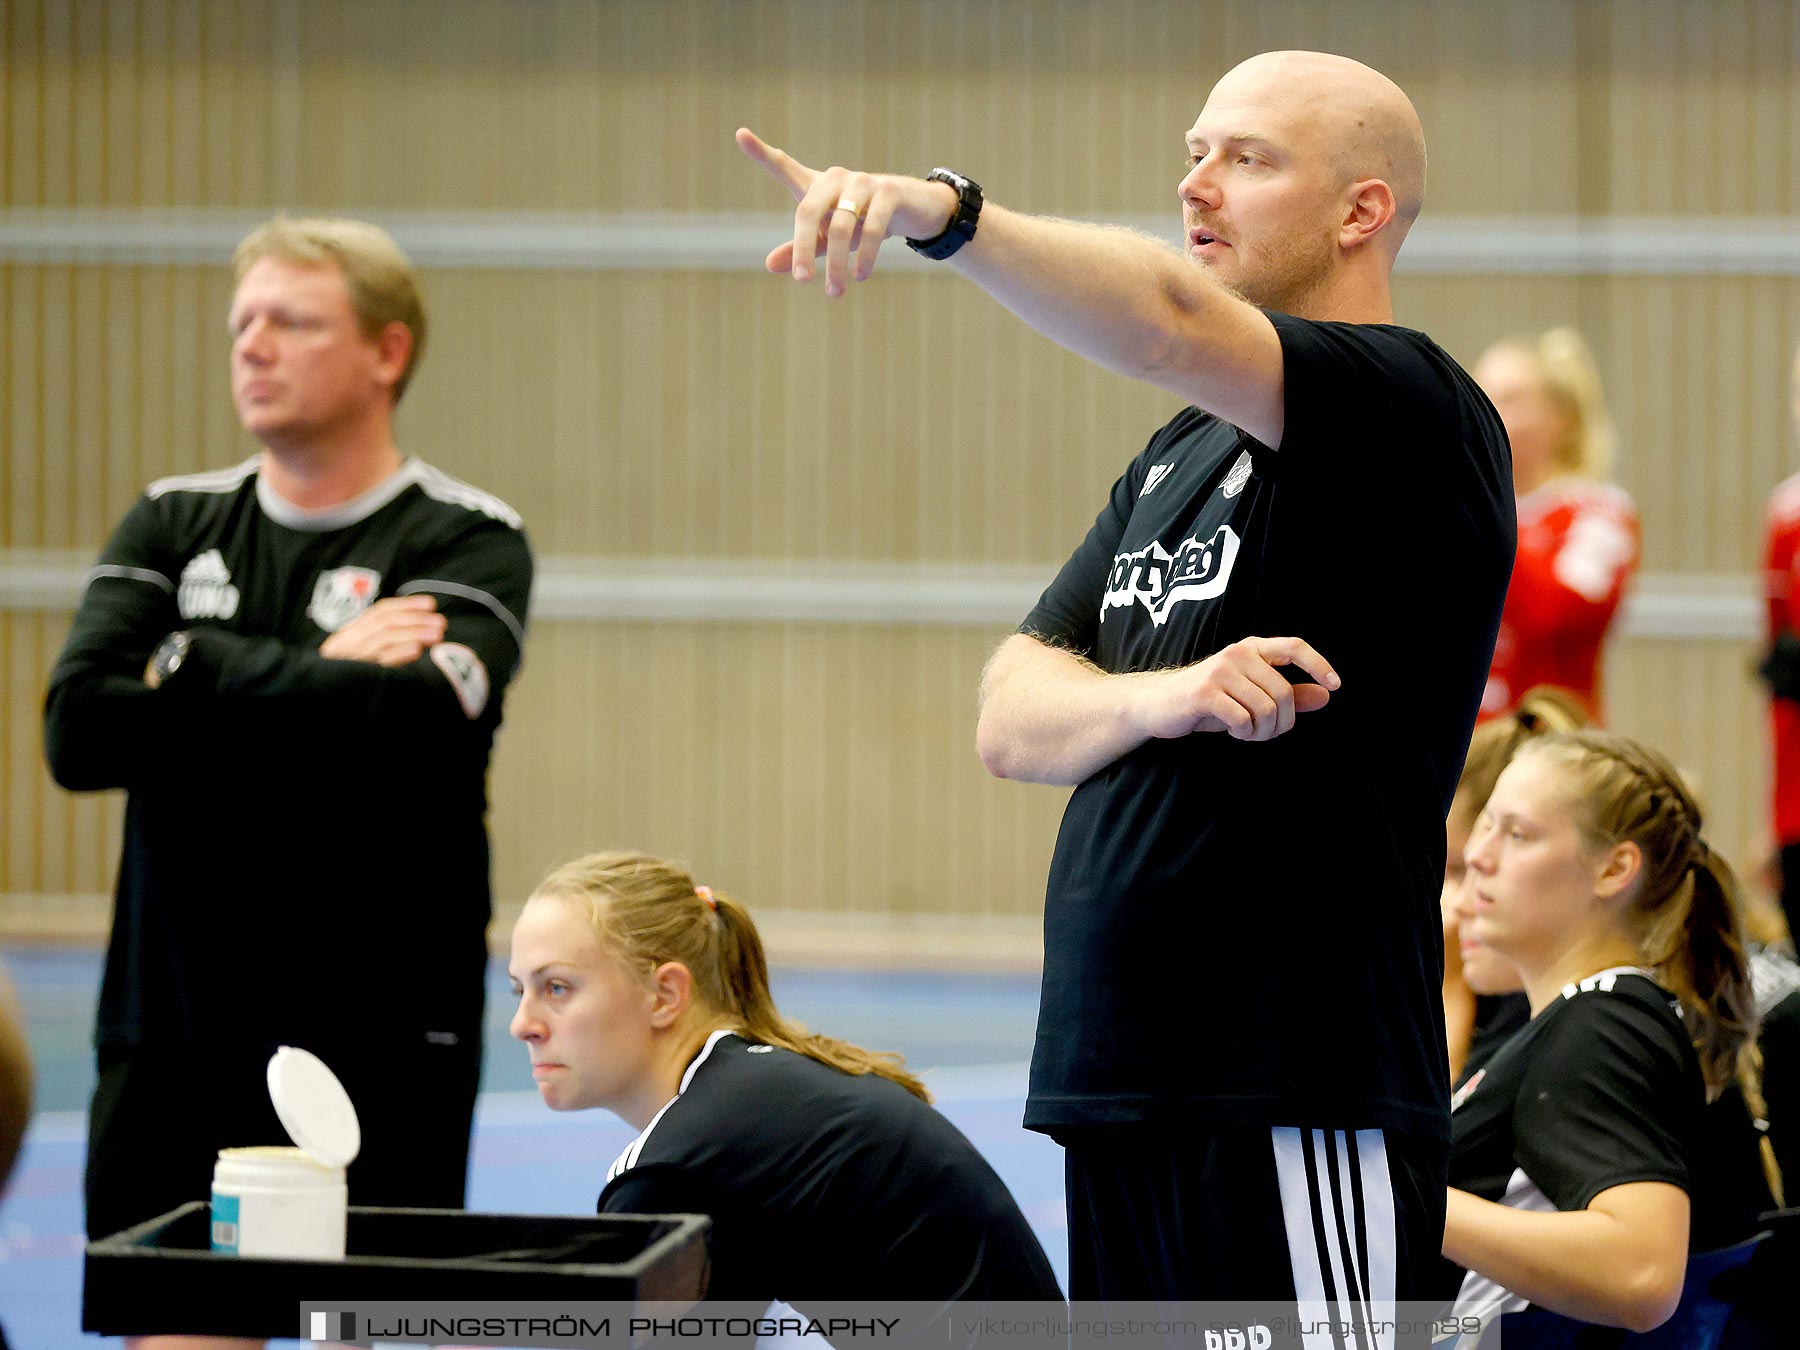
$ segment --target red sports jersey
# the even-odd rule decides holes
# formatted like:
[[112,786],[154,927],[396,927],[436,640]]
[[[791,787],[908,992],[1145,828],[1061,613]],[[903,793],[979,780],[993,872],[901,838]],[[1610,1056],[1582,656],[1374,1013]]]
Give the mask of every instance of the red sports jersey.
[[[1765,579],[1769,641],[1783,631],[1800,627],[1794,602],[1800,597],[1800,576],[1795,569],[1800,566],[1800,474],[1777,485],[1769,499],[1766,518]],[[1779,844],[1800,843],[1800,705],[1786,699],[1773,699],[1772,708],[1774,755],[1774,826]]]
[[1626,493],[1609,483],[1576,478],[1560,478],[1537,488],[1518,501],[1518,549],[1481,710],[1483,719],[1508,711],[1535,685],[1555,685],[1572,693],[1599,719],[1601,648],[1640,556],[1640,527],[1634,503]]

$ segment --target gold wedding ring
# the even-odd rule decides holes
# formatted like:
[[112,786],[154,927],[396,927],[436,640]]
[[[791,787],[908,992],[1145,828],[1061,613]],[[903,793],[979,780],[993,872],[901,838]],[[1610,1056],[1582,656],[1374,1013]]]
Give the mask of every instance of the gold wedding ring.
[[861,215],[859,204],[854,200],[843,196],[834,207],[834,211],[848,211],[860,219]]

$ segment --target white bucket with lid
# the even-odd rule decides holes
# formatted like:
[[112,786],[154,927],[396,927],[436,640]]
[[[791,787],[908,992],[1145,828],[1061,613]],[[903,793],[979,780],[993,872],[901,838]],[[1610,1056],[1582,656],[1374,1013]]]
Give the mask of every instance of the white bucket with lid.
[[345,1251],[347,1214],[346,1168],[360,1150],[360,1128],[354,1107],[336,1076],[311,1052],[284,1046],[271,1059],[266,1073],[270,1094],[281,1122],[299,1147],[254,1147],[221,1149],[215,1168],[211,1201],[212,1250],[224,1254],[341,1259]]

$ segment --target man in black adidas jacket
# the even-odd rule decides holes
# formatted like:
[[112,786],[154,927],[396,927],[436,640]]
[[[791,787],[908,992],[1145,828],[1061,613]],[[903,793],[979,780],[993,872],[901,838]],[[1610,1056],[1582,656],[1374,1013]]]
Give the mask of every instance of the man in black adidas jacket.
[[489,893],[486,774],[505,689],[520,664],[533,562],[517,515],[502,502],[399,451],[392,414],[424,348],[425,318],[411,265],[385,232],[352,220],[275,220],[238,246],[230,321],[233,394],[241,421],[264,449],[242,465],[154,482],[122,520],[89,578],[48,692],[44,739],[54,778],[70,790],[127,789],[123,850],[96,1030],[100,1077],[91,1113],[86,1194],[90,1234],[101,1236],[206,1195],[217,1148],[286,1142],[263,1083],[266,1060],[281,1043],[313,1049],[344,1079],[363,1121],[363,1152],[348,1174],[352,1204],[461,1206],[479,1064]]

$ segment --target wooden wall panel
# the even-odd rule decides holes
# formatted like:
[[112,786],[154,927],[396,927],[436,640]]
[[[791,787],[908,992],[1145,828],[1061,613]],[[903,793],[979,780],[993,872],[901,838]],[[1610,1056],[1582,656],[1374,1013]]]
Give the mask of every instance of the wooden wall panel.
[[1796,15],[1792,0],[1613,0],[1613,4],[1534,0],[1475,5],[1396,0],[1374,6],[1298,0],[1249,6],[1187,0],[1013,0],[897,7],[868,0],[664,0],[149,0],[11,0],[5,26],[3,185],[7,204],[53,206],[296,205],[488,210],[763,209],[768,189],[736,160],[729,133],[745,121],[814,155],[904,167],[949,160],[969,167],[1004,199],[1055,212],[1113,214],[1163,208],[1172,198],[1184,132],[1219,72],[1254,51],[1301,46],[1344,51],[1385,69],[1415,96],[1434,143],[1432,209],[1459,214],[1574,210],[1594,160],[1613,162],[1613,211],[1663,212],[1673,165],[1719,214],[1794,210]]
[[[755,273],[514,272],[439,270],[426,278],[434,319],[431,351],[399,415],[403,445],[496,492],[524,513],[540,553],[556,555],[1054,564],[1081,535],[1115,476],[1175,407],[1173,398],[1099,371],[1024,329],[982,295],[943,276],[908,274],[869,284],[843,305]],[[1590,335],[1605,375],[1619,434],[1616,475],[1644,512],[1647,569],[1659,572],[1743,572],[1754,567],[1761,507],[1769,487],[1800,466],[1789,421],[1791,354],[1800,342],[1800,277],[1450,277],[1403,277],[1396,295],[1401,320],[1431,332],[1466,363],[1497,337],[1574,321]],[[222,268],[0,265],[13,340],[4,357],[5,496],[0,547],[95,549],[144,484],[163,474],[228,464],[254,451],[232,420],[223,319],[231,287]]]
[[[1432,141],[1431,216],[1658,215],[1693,223],[1669,239],[1672,259],[1705,253],[1707,217],[1800,214],[1800,0],[1430,3],[1013,0],[901,7],[864,0],[194,0],[11,0],[0,8],[0,208],[771,212],[779,197],[729,144],[746,121],[803,155],[913,168],[949,161],[1027,209],[1102,217],[1173,213],[1183,133],[1221,70],[1254,50],[1293,45],[1340,49],[1388,70],[1415,96]],[[551,272],[469,268],[429,272],[433,349],[399,420],[404,444],[519,506],[542,556],[1031,564],[1050,573],[1172,401],[1084,366],[943,275],[893,274],[839,305],[750,272]],[[500,752],[494,788],[499,895],[517,898],[549,863],[602,841],[682,853],[759,907],[876,928],[953,915],[1015,933],[1031,928],[1063,793],[989,782],[972,756],[973,683],[996,633],[972,628],[540,623]],[[1574,321],[1594,339],[1620,424],[1619,478],[1644,510],[1647,567],[1674,574],[1745,573],[1753,564],[1762,495],[1800,462],[1789,420],[1789,361],[1800,336],[1800,280],[1790,277],[1507,275],[1402,275],[1399,314],[1469,361],[1494,337]],[[229,407],[224,320],[230,286],[221,266],[0,264],[0,549],[94,550],[146,481],[249,454]],[[1,612],[0,926],[44,927],[109,889],[119,813],[116,797],[69,798],[48,784],[37,743],[37,704],[65,617]],[[1610,673],[1615,723],[1666,745],[1702,775],[1728,851],[1748,839],[1762,811],[1761,706],[1737,644],[1639,640],[1619,645]]]
[[41,713],[45,680],[66,635],[67,616],[0,612],[0,758],[0,931],[92,935],[97,925],[104,931],[117,864],[123,805],[121,794],[67,794],[54,786],[43,763]]
[[255,449],[237,427],[230,399],[226,322],[232,284],[227,268],[0,264],[10,342],[0,364],[4,475],[0,477],[0,548],[96,550],[147,482],[167,474],[230,464]]
[[[1066,791],[992,780],[974,756],[974,685],[1001,630],[861,626],[555,622],[536,625],[524,673],[511,693],[492,780],[496,899],[503,909],[517,905],[549,866],[595,848],[637,847],[681,857],[780,923],[809,920],[844,926],[941,921],[1034,942],[1044,875]],[[0,614],[5,664],[0,670],[0,932],[53,933],[103,926],[118,857],[121,794],[64,794],[43,766],[40,725],[44,680],[66,633],[65,615]]]
[[1749,673],[1756,657],[1750,643],[1628,639],[1614,643],[1607,662],[1608,724],[1658,747],[1691,777],[1700,793],[1710,840],[1751,883],[1770,846],[1772,825],[1767,804],[1770,771],[1766,697]]
[[1606,148],[1613,164],[1611,210],[1623,214],[1783,215],[1800,212],[1800,108],[1795,99],[1794,74],[1800,67],[1800,9],[1779,0],[1730,0],[1699,6],[1683,0],[1650,0],[1642,4],[1620,2],[1611,6],[1610,55],[1613,72],[1611,131]]
[[[526,669],[511,694],[492,783],[497,907],[510,911],[551,865],[597,847],[639,847],[684,858],[788,929],[810,922],[829,932],[894,931],[903,946],[916,927],[1007,934],[1024,951],[1034,939],[1045,874],[1066,791],[988,779],[973,753],[974,685],[1000,630],[859,626],[542,622],[534,630]],[[60,616],[0,615],[6,658],[0,732],[0,933],[102,925],[117,858],[118,794],[62,794],[47,780],[38,734],[43,678],[67,626]],[[1628,639],[1614,643],[1607,668],[1610,723],[1662,747],[1701,783],[1718,846],[1740,864],[1752,859],[1764,828],[1767,771],[1762,695],[1749,677],[1749,643]]]
[[831,920],[952,916],[1028,935],[1034,932],[1049,850],[1067,791],[992,781],[973,754],[974,686],[1000,631],[794,625],[548,623],[535,629],[528,667],[513,695],[494,782],[497,895],[515,904],[550,865],[597,847],[640,847],[681,857],[758,908]]

